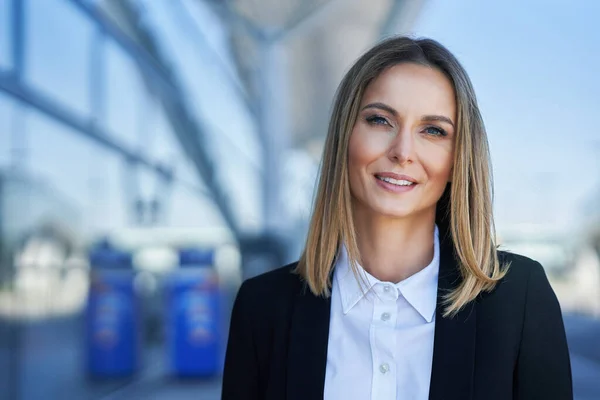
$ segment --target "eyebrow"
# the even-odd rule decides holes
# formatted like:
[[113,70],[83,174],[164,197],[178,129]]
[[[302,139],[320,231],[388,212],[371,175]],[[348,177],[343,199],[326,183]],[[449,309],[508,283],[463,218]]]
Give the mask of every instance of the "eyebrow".
[[437,115],[426,115],[421,118],[422,121],[427,122],[443,122],[447,123],[453,127],[454,129],[454,124],[451,119],[445,116]]
[[[374,108],[375,109],[380,109],[389,113],[395,117],[398,117],[398,112],[393,108],[388,105],[378,102],[368,104],[362,108],[362,110]],[[427,122],[444,122],[450,124],[454,128],[454,124],[451,119],[445,116],[439,115],[426,115],[421,118],[422,121]]]

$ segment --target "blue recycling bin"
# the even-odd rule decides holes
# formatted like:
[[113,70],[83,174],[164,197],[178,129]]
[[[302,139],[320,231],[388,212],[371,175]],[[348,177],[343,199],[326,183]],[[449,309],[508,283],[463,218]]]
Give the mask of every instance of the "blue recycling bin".
[[167,347],[170,370],[173,375],[183,377],[208,377],[219,373],[221,366],[221,349],[222,333],[220,317],[220,294],[217,275],[213,267],[214,251],[185,250],[180,252],[180,268],[170,276],[166,286],[167,294],[167,314],[166,319]]
[[107,248],[94,249],[90,254],[91,274],[86,313],[86,353],[88,374],[93,378],[125,377],[134,374],[138,368],[140,350],[138,305],[133,283],[134,274],[131,254]]

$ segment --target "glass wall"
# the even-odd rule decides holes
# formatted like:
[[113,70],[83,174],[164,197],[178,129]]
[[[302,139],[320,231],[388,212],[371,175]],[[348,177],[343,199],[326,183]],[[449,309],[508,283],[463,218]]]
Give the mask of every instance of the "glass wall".
[[92,40],[93,28],[87,20],[71,3],[59,0],[40,1],[28,1],[24,2],[25,71],[24,76],[27,82],[46,95],[57,101],[62,105],[83,115],[88,115],[90,110],[89,97],[90,84],[92,80],[90,65],[90,45]]
[[105,92],[106,97],[104,104],[106,108],[106,116],[105,125],[111,134],[122,144],[131,149],[139,149],[142,144],[151,139],[152,133],[152,111],[148,104],[150,96],[143,85],[143,80],[133,60],[125,54],[123,50],[111,40],[107,40],[104,45],[106,68],[104,78],[106,83]]
[[161,2],[141,1],[144,11],[144,22],[155,31],[160,52],[172,62],[171,66],[177,73],[180,83],[197,119],[204,138],[203,143],[208,149],[215,162],[218,183],[224,187],[236,219],[243,230],[253,231],[260,230],[262,226],[262,191],[256,189],[262,186],[261,177],[264,172],[264,159],[261,145],[251,107],[245,102],[242,86],[231,74],[231,66],[224,50],[219,46],[225,33],[214,20],[217,16],[208,11],[203,15],[207,24],[215,29],[204,29],[195,23],[187,8],[182,9],[182,3],[173,4]]
[[[234,215],[246,229],[260,227],[260,145],[242,138],[253,130],[250,116],[244,114],[225,91],[210,83],[208,66],[198,63],[192,69],[194,84],[180,88],[177,79],[190,79],[175,69],[164,75],[176,81],[167,94],[164,89],[165,82],[141,68],[134,54],[105,32],[71,0],[23,1],[23,80],[11,76],[13,46],[11,0],[0,0],[0,71],[3,79],[0,100],[0,366],[0,392],[11,398],[101,398],[119,387],[116,383],[92,384],[86,380],[82,351],[85,341],[81,326],[89,281],[88,249],[107,237],[110,245],[134,253],[137,291],[143,300],[141,333],[145,337],[160,337],[163,327],[161,306],[163,278],[179,263],[175,255],[180,246],[218,248],[226,241],[232,262],[225,263],[228,279],[238,279],[240,262],[233,236],[198,169],[197,160],[192,160],[179,139],[186,134],[202,145],[230,204],[237,205]],[[176,131],[165,105],[170,101],[187,110],[197,129],[188,132]],[[158,342],[145,342],[151,358],[163,353]],[[94,1],[85,4],[101,4],[100,12],[112,12],[109,5]]]
[[[168,226],[223,226],[224,222],[194,164],[183,150],[155,90],[151,91],[152,78],[144,77],[134,59],[109,37],[98,40],[96,25],[70,1],[51,0],[42,2],[30,1],[24,3],[25,38],[24,49],[24,83],[41,99],[60,112],[64,111],[78,121],[85,121],[94,115],[97,126],[108,135],[109,141],[126,151],[173,170],[175,175],[172,183],[167,185],[154,169],[129,163],[113,148],[105,146],[85,133],[69,127],[54,116],[23,103],[16,103],[4,93],[0,94],[0,165],[4,168],[15,162],[21,164],[30,175],[45,182],[82,212],[82,227],[90,237],[135,223],[135,202],[139,199],[164,198],[165,208],[161,223]],[[10,67],[10,0],[0,0],[0,25],[5,34],[0,35],[0,67]],[[250,192],[256,192],[256,179],[244,176],[243,168],[236,174],[220,175],[219,182]],[[228,118],[222,113],[216,118],[231,125],[219,127],[231,143],[237,137],[233,131],[243,130],[248,121],[241,118]],[[245,142],[236,145],[252,163],[257,163],[257,149]],[[221,139],[211,132],[206,144],[211,147]],[[239,157],[235,151],[230,153],[229,164]],[[206,129],[208,123],[198,116],[199,125]],[[242,206],[238,218],[248,214]],[[253,209],[259,209],[258,204],[252,204]],[[161,190],[169,193],[162,197]]]

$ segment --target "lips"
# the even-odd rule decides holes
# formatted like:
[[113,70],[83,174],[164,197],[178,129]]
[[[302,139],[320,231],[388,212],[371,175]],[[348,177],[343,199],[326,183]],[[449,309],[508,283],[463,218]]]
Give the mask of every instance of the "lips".
[[[385,176],[382,174],[378,174],[374,176],[376,182],[379,187],[389,192],[397,194],[408,192],[413,190],[418,184],[414,180],[400,179],[393,178],[389,176]],[[400,175],[394,174],[397,178]]]
[[392,178],[376,176],[377,179],[384,182],[395,185],[400,186],[413,186],[416,184],[415,183],[405,180],[397,180]]
[[380,172],[382,173],[377,173],[376,172],[375,177],[381,180],[386,180],[401,181],[409,182],[414,184],[418,184],[417,180],[408,175],[392,173],[390,172]]

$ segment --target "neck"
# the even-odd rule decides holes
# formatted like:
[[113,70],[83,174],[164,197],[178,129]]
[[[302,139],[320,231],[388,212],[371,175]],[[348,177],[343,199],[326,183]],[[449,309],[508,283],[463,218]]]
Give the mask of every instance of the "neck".
[[420,271],[430,264],[434,255],[435,209],[422,214],[405,218],[391,218],[360,207],[355,207],[353,211],[358,248],[361,258],[361,266],[370,274],[379,280],[397,283]]

